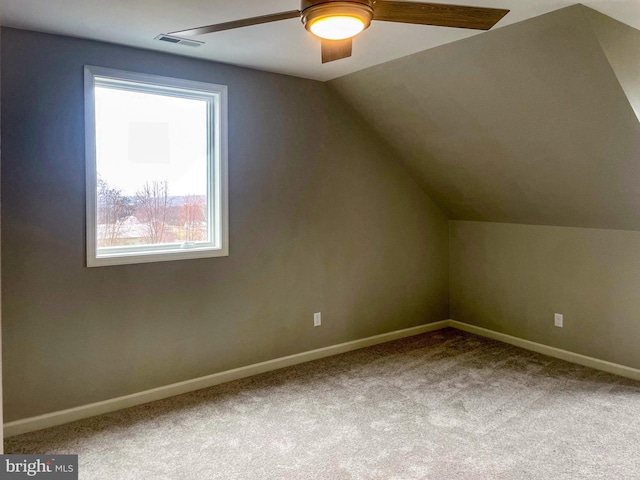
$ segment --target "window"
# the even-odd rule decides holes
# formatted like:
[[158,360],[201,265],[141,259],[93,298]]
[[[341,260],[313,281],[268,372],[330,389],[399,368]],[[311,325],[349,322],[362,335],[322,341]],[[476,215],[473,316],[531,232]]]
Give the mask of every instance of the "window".
[[175,260],[228,255],[226,86],[85,66],[86,153],[87,175],[87,263],[88,267]]

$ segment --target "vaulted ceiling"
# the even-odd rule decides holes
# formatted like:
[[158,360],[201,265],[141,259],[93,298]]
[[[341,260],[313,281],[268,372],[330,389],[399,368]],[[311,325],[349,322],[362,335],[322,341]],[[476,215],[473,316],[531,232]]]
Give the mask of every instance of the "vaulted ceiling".
[[[317,38],[306,32],[297,18],[197,37],[206,44],[195,48],[155,41],[156,35],[198,26],[299,9],[301,4],[300,0],[34,0],[0,0],[0,22],[5,26],[97,40],[244,66],[324,81],[404,56],[482,33],[474,30],[402,24],[389,22],[376,22],[354,41],[354,55],[350,58],[322,65],[320,61],[320,44]],[[576,0],[440,0],[443,3],[503,8],[512,10],[493,28],[499,28],[571,5]],[[583,0],[586,5],[636,28],[640,28],[640,0]]]
[[[615,5],[616,19],[626,19],[624,23],[579,4],[476,35],[441,38],[414,44],[429,49],[381,64],[386,57],[394,58],[407,50],[392,50],[405,41],[399,31],[389,37],[392,53],[374,48],[372,56],[328,70],[302,60],[306,43],[293,40],[291,27],[273,30],[274,25],[253,27],[232,35],[230,44],[221,36],[213,49],[204,50],[203,58],[228,59],[259,68],[266,62],[273,69],[324,80],[346,72],[355,72],[332,80],[327,84],[358,112],[451,219],[640,230],[640,32],[628,25],[640,26],[640,0],[593,1],[602,12]],[[31,0],[0,0],[5,24],[61,33],[76,29],[79,35],[108,40],[119,27],[112,14],[118,11],[127,32],[122,43],[146,46],[150,33],[169,29],[169,22],[177,27],[194,26],[203,2],[197,0],[181,3],[174,16],[161,12],[147,0],[105,2],[70,0],[52,0],[45,4]],[[262,13],[257,2],[246,0],[213,0],[214,10],[225,15]],[[523,15],[517,0],[461,2],[506,7]],[[297,0],[269,0],[269,8],[277,10],[296,8]],[[28,3],[55,10],[49,15],[29,15]],[[105,21],[93,18],[83,23],[78,12],[94,14],[104,9]],[[532,2],[544,10],[565,0]],[[282,40],[294,50],[275,48]],[[240,43],[234,44],[235,35],[244,35]],[[263,34],[270,38],[266,43],[257,38]],[[79,9],[56,9],[65,4]],[[140,18],[139,31],[131,25]],[[253,51],[247,44],[256,42]],[[366,32],[372,39],[376,32]],[[376,65],[362,70],[363,65]]]
[[452,219],[639,230],[640,226],[640,124],[634,110],[640,112],[640,32],[584,6],[578,5],[380,65],[328,82],[396,152],[399,159]]

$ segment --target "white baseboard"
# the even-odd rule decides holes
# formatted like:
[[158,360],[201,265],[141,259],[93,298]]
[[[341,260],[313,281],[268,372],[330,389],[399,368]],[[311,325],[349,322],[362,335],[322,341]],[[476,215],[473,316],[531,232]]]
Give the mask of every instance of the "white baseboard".
[[448,326],[467,332],[506,343],[532,351],[584,366],[640,381],[640,370],[568,351],[527,340],[468,324],[453,320],[448,320]]
[[401,330],[288,356],[154,389],[87,405],[11,422],[4,424],[4,434],[5,438],[67,423],[182,394],[290,366],[315,360],[379,344],[399,339],[450,327],[495,340],[577,364],[640,381],[640,370],[564,350],[453,320],[441,321]]
[[271,360],[162,387],[104,401],[38,416],[10,422],[4,424],[4,434],[5,438],[67,423],[182,394],[290,366],[327,357],[403,338],[438,330],[449,326],[449,320],[445,320],[437,322],[387,333],[323,348]]

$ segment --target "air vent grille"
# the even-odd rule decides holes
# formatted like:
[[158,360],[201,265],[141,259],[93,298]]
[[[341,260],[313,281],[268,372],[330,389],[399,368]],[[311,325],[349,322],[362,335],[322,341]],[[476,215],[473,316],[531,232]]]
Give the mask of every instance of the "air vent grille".
[[204,44],[204,42],[196,41],[168,35],[164,34],[161,34],[154,38],[156,40],[165,42],[175,44],[193,47],[198,47]]

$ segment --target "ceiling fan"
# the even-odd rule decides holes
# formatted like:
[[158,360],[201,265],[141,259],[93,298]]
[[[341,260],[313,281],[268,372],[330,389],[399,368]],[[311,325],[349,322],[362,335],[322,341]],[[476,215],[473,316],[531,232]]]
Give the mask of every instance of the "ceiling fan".
[[326,63],[352,56],[352,38],[369,27],[373,20],[415,24],[488,30],[510,11],[502,9],[441,4],[398,1],[368,0],[349,0],[345,1],[327,0],[301,0],[301,9],[172,32],[168,35],[183,36],[199,35],[300,17],[303,24],[308,31],[321,38],[322,44],[322,62]]

